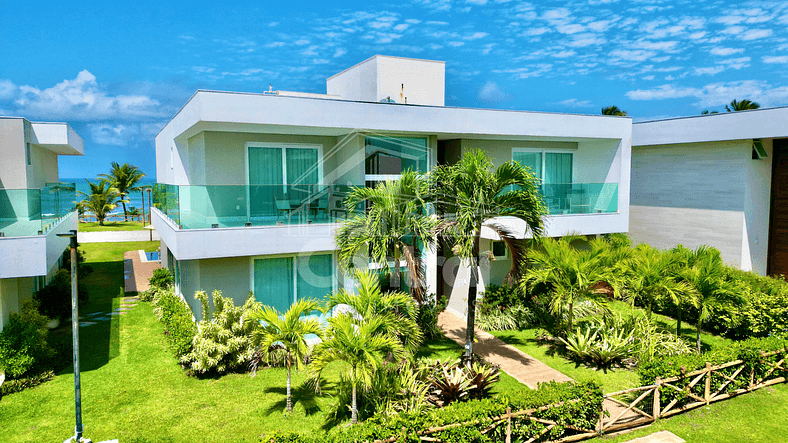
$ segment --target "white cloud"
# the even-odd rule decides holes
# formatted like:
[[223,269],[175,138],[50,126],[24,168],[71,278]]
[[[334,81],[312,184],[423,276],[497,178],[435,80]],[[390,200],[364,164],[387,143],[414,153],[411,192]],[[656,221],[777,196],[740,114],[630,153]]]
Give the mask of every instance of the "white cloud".
[[300,39],[296,41],[293,43],[300,46],[310,44],[310,40],[304,39]]
[[539,36],[552,31],[550,28],[544,27],[539,27],[535,28],[532,28],[527,30],[520,35],[527,36]]
[[710,53],[714,55],[726,56],[742,52],[745,50],[742,48],[737,48],[719,47],[715,47],[710,50]]
[[560,101],[558,104],[569,107],[582,108],[593,107],[594,105],[588,100],[579,100],[575,98]]
[[743,81],[709,84],[701,88],[687,87],[677,87],[671,84],[667,84],[653,89],[637,90],[627,92],[626,97],[635,100],[657,100],[693,97],[699,99],[694,105],[705,108],[712,106],[718,106],[729,102],[732,98],[741,99],[747,99],[759,102],[762,106],[770,106],[783,103],[788,99],[788,87],[784,86],[778,87],[770,87],[765,81],[757,80],[747,80]]
[[611,51],[610,55],[615,58],[628,61],[643,61],[652,57],[657,54],[653,51],[637,50],[629,50],[617,49],[612,51]]
[[193,71],[201,73],[210,73],[214,71],[215,69],[216,68],[209,67],[197,66],[193,66],[192,69]]
[[464,36],[463,39],[466,40],[475,40],[483,38],[489,35],[485,32],[475,32],[475,33],[468,35]]
[[488,102],[499,102],[511,99],[511,95],[503,91],[495,82],[491,81],[487,81],[480,90],[478,94],[478,98],[483,101]]
[[159,123],[135,123],[113,124],[100,123],[87,125],[90,136],[94,143],[101,145],[118,146],[125,146],[134,145],[141,142],[143,143],[151,141],[164,125],[164,121]]
[[694,71],[694,75],[714,75],[721,72],[725,70],[725,67],[721,66],[714,66],[716,67],[695,68]]
[[0,80],[0,100],[7,100],[13,98],[16,93],[17,89],[16,85],[12,82],[8,80]]
[[[762,60],[764,63],[775,64],[783,64],[788,63],[788,56],[764,56],[763,55]],[[2,96],[1,92],[0,96]]]
[[337,49],[334,54],[333,57],[335,58],[340,57],[345,54],[347,53],[347,51],[343,49]]
[[487,0],[466,0],[466,3],[476,5],[482,6],[486,4],[487,4]]
[[582,32],[586,30],[585,26],[578,24],[567,24],[561,25],[556,26],[556,29],[559,33],[573,35],[571,34],[576,34]]
[[409,24],[405,23],[395,25],[393,29],[396,31],[402,31],[406,30],[409,26]]
[[451,41],[447,43],[449,44],[448,45],[455,47],[459,47],[464,45],[465,44],[464,42],[456,41]]
[[753,40],[764,38],[772,35],[773,31],[770,29],[751,29],[753,30],[748,30],[738,36],[740,40],[748,41]]
[[628,91],[625,95],[632,100],[651,100],[658,99],[681,98],[691,96],[695,96],[699,91],[695,88],[687,88],[677,87],[667,84],[652,89]]

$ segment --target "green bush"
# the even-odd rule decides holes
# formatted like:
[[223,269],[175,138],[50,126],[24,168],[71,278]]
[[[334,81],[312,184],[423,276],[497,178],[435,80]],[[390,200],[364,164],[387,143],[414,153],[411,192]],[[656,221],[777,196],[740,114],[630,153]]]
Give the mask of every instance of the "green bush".
[[46,325],[48,318],[40,314],[37,301],[29,301],[24,303],[20,312],[11,314],[8,322],[0,333],[0,370],[4,371],[9,379],[20,379],[48,368],[56,354],[47,342],[48,330]]
[[145,301],[153,301],[157,293],[173,288],[174,279],[168,268],[158,268],[155,269],[151,278],[149,278],[149,289],[140,293],[139,296],[140,300]]
[[[56,273],[52,280],[47,285],[35,293],[34,298],[40,302],[39,309],[42,314],[50,318],[56,318],[62,320],[70,317],[72,308],[71,303],[71,275],[69,270],[65,269],[60,269]],[[88,291],[84,285],[78,283],[78,302],[80,306],[84,305],[89,300]]]
[[438,297],[433,295],[428,297],[426,302],[419,306],[416,321],[422,332],[425,339],[430,340],[442,337],[443,334],[437,323],[439,314],[446,308],[448,301],[446,296]]
[[189,353],[192,348],[192,342],[197,332],[197,327],[194,322],[190,308],[171,288],[158,292],[153,300],[154,312],[157,317],[164,325],[164,332],[169,346],[176,357],[181,357]]
[[[511,397],[502,395],[495,398],[454,403],[444,408],[415,412],[400,413],[393,416],[378,415],[362,423],[347,427],[336,427],[324,434],[301,435],[294,433],[277,433],[261,438],[262,443],[316,443],[369,442],[396,436],[404,436],[398,441],[415,443],[420,441],[418,432],[434,427],[457,423],[469,423],[430,435],[430,437],[449,442],[479,442],[504,441],[506,425],[502,423],[486,435],[481,434],[492,422],[494,417],[504,414],[508,406],[513,411],[538,408],[549,405],[559,405],[533,413],[534,417],[554,421],[559,424],[548,434],[551,440],[575,434],[568,426],[594,430],[601,413],[603,394],[600,386],[591,382],[580,382],[558,383],[541,384],[538,390],[525,390]],[[512,419],[512,441],[526,441],[537,436],[545,426],[522,417]]]
[[235,307],[231,298],[223,297],[220,291],[216,290],[212,293],[214,312],[210,313],[208,302],[208,295],[203,291],[196,292],[194,297],[202,303],[203,318],[197,326],[197,333],[192,342],[192,351],[180,358],[182,363],[198,374],[215,373],[221,374],[247,367],[255,353],[255,348],[252,342],[252,334],[258,323],[253,318],[253,312],[262,308],[261,304],[255,300],[251,292],[243,306]]
[[51,369],[38,374],[29,376],[18,379],[6,380],[0,387],[0,397],[22,391],[22,390],[34,387],[44,383],[54,378],[55,374]]

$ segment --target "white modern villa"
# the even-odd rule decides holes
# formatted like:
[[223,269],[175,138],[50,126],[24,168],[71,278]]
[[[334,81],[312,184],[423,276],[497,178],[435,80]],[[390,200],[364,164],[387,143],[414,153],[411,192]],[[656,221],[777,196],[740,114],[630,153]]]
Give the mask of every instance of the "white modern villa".
[[[426,173],[439,164],[450,164],[472,149],[484,149],[497,165],[513,159],[532,168],[542,181],[542,192],[551,213],[546,221],[548,236],[560,236],[568,233],[597,234],[628,231],[632,124],[630,118],[444,107],[444,62],[375,56],[327,79],[327,95],[278,91],[263,94],[197,91],[156,137],[157,183],[152,221],[162,240],[162,260],[175,274],[177,288],[199,319],[201,306],[192,298],[195,291],[219,289],[240,304],[251,291],[259,301],[283,310],[300,297],[322,298],[337,287],[353,284],[338,270],[334,233],[348,213],[342,202],[349,189],[395,178],[408,169]],[[428,293],[451,295],[452,299],[467,296],[467,270],[458,259],[433,252],[425,254]],[[498,257],[483,269],[483,282],[500,284],[512,265],[495,234],[485,228],[483,246]],[[526,227],[505,220],[524,237]]]
[[788,108],[783,107],[688,117],[637,123],[633,125],[631,217],[630,236],[636,242],[648,243],[658,248],[669,248],[679,244],[692,248],[705,244],[718,248],[726,262],[747,271],[753,271],[761,275],[788,274],[788,167],[788,153],[786,142],[788,135]]
[[56,235],[77,228],[75,184],[58,183],[58,155],[84,155],[84,142],[71,127],[64,123],[47,123],[31,122],[23,118],[0,117],[0,331],[8,320],[11,313],[17,312],[24,301],[31,298],[34,292],[45,285],[62,263],[63,255],[69,244],[69,238],[61,238]]

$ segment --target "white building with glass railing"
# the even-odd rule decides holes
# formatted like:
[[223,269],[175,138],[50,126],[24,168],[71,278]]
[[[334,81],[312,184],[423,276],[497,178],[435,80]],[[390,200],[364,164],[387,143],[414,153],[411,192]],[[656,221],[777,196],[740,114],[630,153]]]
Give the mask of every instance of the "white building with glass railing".
[[[350,189],[396,178],[407,169],[426,173],[438,164],[453,163],[471,149],[484,149],[497,165],[513,159],[531,167],[543,182],[542,191],[551,213],[547,220],[547,235],[558,236],[569,233],[598,234],[628,231],[631,120],[627,118],[443,107],[443,63],[376,56],[328,79],[328,95],[279,92],[260,94],[197,91],[156,137],[157,184],[152,222],[162,238],[163,259],[176,275],[176,285],[199,319],[201,307],[192,297],[195,291],[219,289],[240,303],[251,291],[260,302],[282,308],[302,297],[322,298],[337,287],[352,284],[338,269],[334,233],[343,220],[364,208],[347,209],[342,202]],[[428,292],[452,294],[467,290],[462,263],[448,252],[425,251]],[[510,266],[505,253],[483,270],[485,282],[500,283]],[[484,229],[485,249],[501,249],[494,232]],[[514,220],[501,220],[525,235],[525,229]]]

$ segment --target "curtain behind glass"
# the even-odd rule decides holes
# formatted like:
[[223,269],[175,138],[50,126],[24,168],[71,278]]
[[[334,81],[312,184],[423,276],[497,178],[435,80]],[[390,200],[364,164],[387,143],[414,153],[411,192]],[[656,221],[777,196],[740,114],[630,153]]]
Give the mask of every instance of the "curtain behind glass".
[[[427,138],[401,137],[386,137],[370,136],[365,138],[366,152],[366,174],[392,174],[396,175],[408,169],[423,173],[427,173]],[[397,171],[389,170],[396,166]]]
[[289,200],[296,200],[300,202],[307,202],[310,195],[310,189],[317,188],[313,185],[319,184],[318,163],[318,153],[317,149],[295,148],[286,148],[287,186]]
[[293,275],[293,257],[283,257],[285,258],[254,259],[254,293],[255,299],[264,305],[273,306],[277,311],[282,312],[286,311],[294,300]]
[[532,173],[538,178],[542,178],[542,152],[513,152],[513,159],[522,165],[530,168]]
[[284,192],[283,187],[274,185],[283,185],[282,154],[282,148],[249,147],[248,153],[249,159],[250,210],[251,217],[276,215],[275,196]]
[[573,155],[570,153],[545,153],[545,175],[544,179],[545,187],[545,194],[551,197],[552,201],[558,206],[558,210],[562,210],[567,209],[570,203],[568,194],[571,188],[572,178],[572,163]]
[[309,298],[323,302],[333,290],[333,271],[332,254],[313,255],[298,257],[298,271],[296,280],[298,300]]

